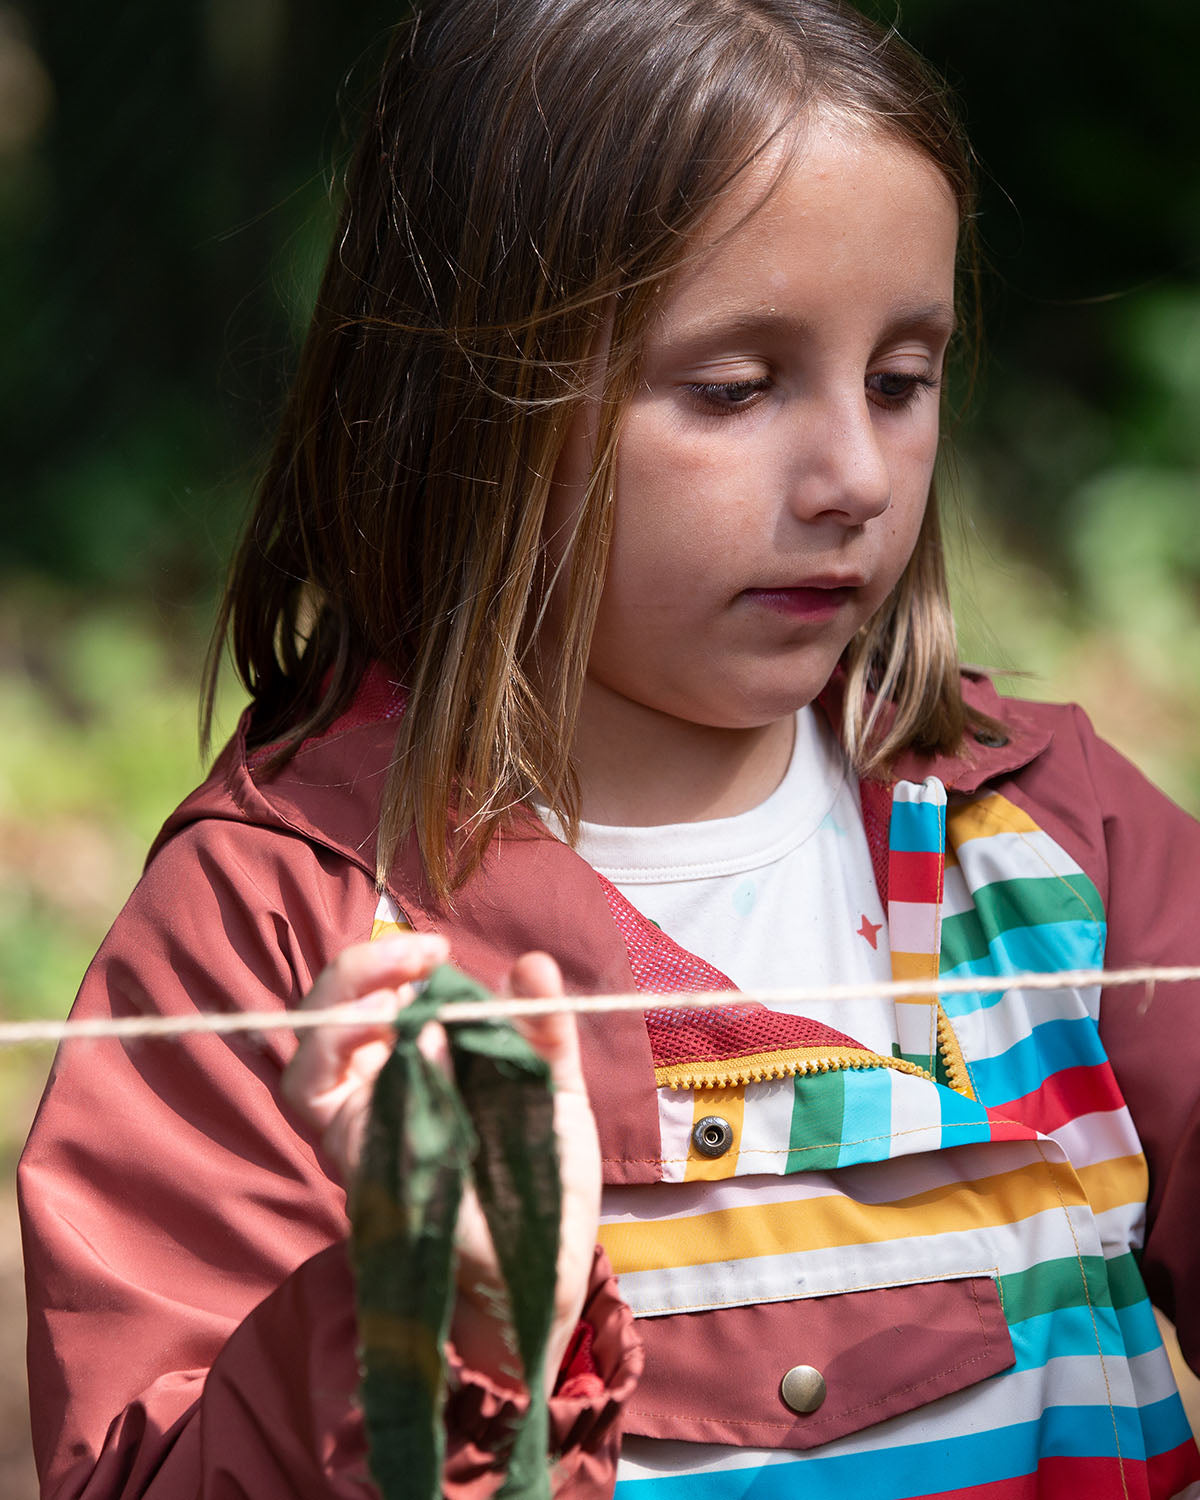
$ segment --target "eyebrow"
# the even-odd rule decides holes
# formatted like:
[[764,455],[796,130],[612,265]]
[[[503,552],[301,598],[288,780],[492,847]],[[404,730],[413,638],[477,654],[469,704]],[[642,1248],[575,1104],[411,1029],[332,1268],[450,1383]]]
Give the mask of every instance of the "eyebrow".
[[[737,312],[721,320],[699,322],[685,327],[659,347],[673,352],[685,350],[691,345],[725,341],[735,337],[777,334],[782,327],[804,333],[806,326],[803,320],[796,320],[769,310],[760,309],[752,311]],[[943,300],[933,302],[898,306],[885,325],[885,334],[901,333],[909,329],[930,329],[951,336],[960,325],[957,310],[952,304]]]

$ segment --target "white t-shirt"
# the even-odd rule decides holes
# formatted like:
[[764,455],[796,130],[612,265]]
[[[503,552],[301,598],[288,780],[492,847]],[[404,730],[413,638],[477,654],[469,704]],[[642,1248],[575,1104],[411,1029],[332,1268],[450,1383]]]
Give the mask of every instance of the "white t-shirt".
[[[578,852],[621,891],[628,901],[681,945],[724,973],[744,991],[891,979],[888,933],[864,830],[856,779],[824,718],[810,707],[797,714],[794,749],[782,782],[763,803],[735,817],[638,828],[582,823]],[[896,1032],[891,1001],[853,999],[803,1006],[804,1013],[833,1026],[886,1055],[892,1053]]]

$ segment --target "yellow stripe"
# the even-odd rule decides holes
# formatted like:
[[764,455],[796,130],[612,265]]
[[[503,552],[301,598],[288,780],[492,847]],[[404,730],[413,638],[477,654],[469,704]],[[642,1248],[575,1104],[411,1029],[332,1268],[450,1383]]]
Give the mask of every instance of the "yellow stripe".
[[1007,833],[1033,833],[1041,831],[1036,823],[1022,810],[996,792],[985,797],[973,800],[955,808],[949,813],[947,823],[948,839],[958,846],[972,839]]
[[373,941],[413,930],[410,924],[405,920],[393,921],[375,919],[371,931],[370,940]]
[[697,1150],[693,1140],[689,1142],[689,1152],[685,1175],[685,1181],[718,1180],[735,1175],[743,1127],[745,1089],[741,1088],[697,1089],[694,1095],[693,1120],[694,1125],[708,1115],[717,1115],[726,1120],[733,1131],[733,1143],[727,1152],[717,1158],[706,1157]]
[[[891,953],[892,975],[893,980],[907,980],[936,979],[938,975],[938,956],[927,953],[912,953],[893,949]],[[929,1004],[928,998],[918,999],[915,1003]],[[905,1003],[904,997],[897,997],[897,1003]],[[914,1003],[910,998],[908,1003]]]
[[1083,1198],[1072,1170],[1049,1163],[1044,1173],[1023,1168],[972,1182],[957,1181],[892,1203],[864,1204],[835,1193],[818,1198],[720,1210],[683,1219],[601,1225],[600,1238],[618,1274],[866,1244],[992,1227],[1016,1222],[1051,1208],[1083,1204]]
[[1099,1214],[1116,1207],[1145,1202],[1148,1191],[1148,1173],[1144,1156],[1140,1153],[1109,1160],[1078,1169],[1077,1175],[1094,1213]]

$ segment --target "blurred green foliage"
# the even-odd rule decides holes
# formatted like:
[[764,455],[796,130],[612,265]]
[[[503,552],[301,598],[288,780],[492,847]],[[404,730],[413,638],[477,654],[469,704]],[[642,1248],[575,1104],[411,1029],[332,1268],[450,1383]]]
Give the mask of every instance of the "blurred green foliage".
[[[194,695],[213,598],[306,318],[332,220],[329,189],[388,27],[405,10],[403,0],[336,6],[325,0],[146,0],[0,0],[0,416],[5,434],[0,554],[0,1008],[15,1014],[60,1012],[163,815],[196,777]],[[1200,804],[1200,739],[1192,683],[1200,663],[1200,530],[1193,521],[1200,469],[1200,163],[1192,77],[1200,46],[1200,8],[1185,0],[1053,6],[1041,1],[869,0],[872,11],[899,26],[960,90],[982,170],[979,221],[985,251],[986,375],[953,440],[963,516],[955,567],[965,656],[1032,675],[1010,680],[1014,691],[1076,697],[1177,796]]]
[[[73,585],[141,592],[167,604],[211,595],[278,403],[330,228],[329,185],[389,26],[407,9],[404,0],[371,0],[346,8],[318,0],[133,0],[111,8],[79,0],[0,0],[0,207],[0,404],[7,440],[1,568],[39,571]],[[980,226],[987,258],[988,376],[962,435],[983,482],[977,493],[1007,545],[1039,557],[1075,587],[1093,552],[1077,543],[1085,490],[1103,475],[1152,467],[1194,478],[1196,303],[1200,253],[1200,173],[1192,74],[1200,48],[1200,8],[1185,0],[1093,1],[1086,7],[1020,0],[869,0],[868,9],[900,28],[959,88],[981,166]],[[1152,486],[1138,508],[1156,514],[1170,487]]]

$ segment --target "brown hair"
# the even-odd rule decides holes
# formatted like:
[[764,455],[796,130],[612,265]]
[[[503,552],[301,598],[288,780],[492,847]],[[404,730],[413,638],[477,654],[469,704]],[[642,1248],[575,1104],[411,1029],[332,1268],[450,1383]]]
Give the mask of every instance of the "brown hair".
[[[372,110],[348,172],[341,220],[277,439],[224,599],[206,675],[206,733],[221,642],[228,633],[237,670],[254,697],[253,739],[282,760],[344,711],[368,663],[383,662],[408,692],[381,814],[380,879],[402,837],[414,830],[432,887],[443,896],[476,865],[507,809],[536,789],[574,833],[580,801],[569,752],[605,568],[619,415],[636,378],[641,332],[668,280],[695,250],[694,234],[731,180],[814,104],[853,114],[929,157],[947,178],[969,235],[973,197],[969,156],[939,81],[902,40],[832,0],[434,0],[396,31]],[[956,749],[965,725],[934,497],[912,559],[890,601],[847,648],[846,747],[862,770],[878,768],[904,746]],[[542,517],[571,417],[599,385],[602,415],[593,475],[570,552],[560,657],[548,679],[532,670],[533,635],[547,587]]]

